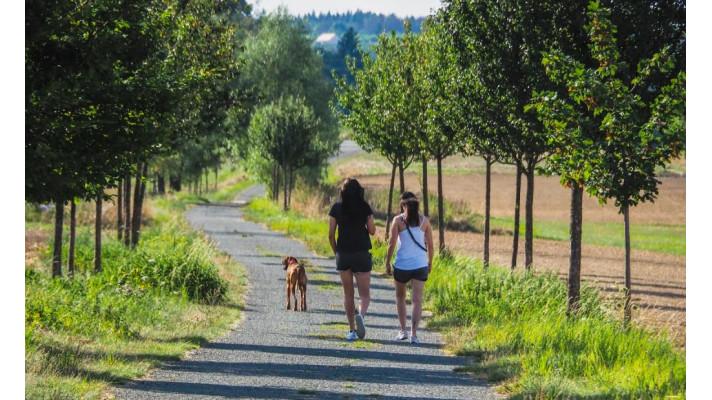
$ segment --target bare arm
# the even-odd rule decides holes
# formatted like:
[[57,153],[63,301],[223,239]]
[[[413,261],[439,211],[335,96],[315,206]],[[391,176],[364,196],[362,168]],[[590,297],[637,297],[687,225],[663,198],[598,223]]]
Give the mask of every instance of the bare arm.
[[334,217],[330,217],[329,224],[329,241],[334,254],[336,253],[336,231],[337,223],[335,218]]
[[428,256],[428,272],[432,271],[432,263],[434,252],[433,238],[432,231],[432,227],[429,220],[426,220],[425,227],[425,238]]
[[397,217],[392,220],[391,226],[391,230],[388,250],[387,253],[385,266],[386,268],[386,272],[389,276],[391,273],[391,268],[390,261],[392,257],[397,241],[399,233],[398,221]]
[[369,233],[371,236],[375,235],[376,231],[376,229],[374,219],[372,214],[368,216],[367,223],[367,229]]

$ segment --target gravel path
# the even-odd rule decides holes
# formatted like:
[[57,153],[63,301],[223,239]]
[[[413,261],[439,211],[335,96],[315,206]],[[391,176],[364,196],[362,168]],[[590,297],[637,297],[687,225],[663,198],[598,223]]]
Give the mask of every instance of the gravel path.
[[[416,346],[393,340],[397,327],[393,286],[389,280],[373,277],[371,289],[372,302],[366,319],[367,335],[365,340],[349,343],[342,339],[346,331],[340,288],[333,260],[315,256],[301,243],[259,225],[243,220],[240,208],[224,206],[196,206],[186,214],[193,227],[204,230],[219,246],[247,268],[249,288],[243,319],[236,329],[223,338],[195,351],[185,360],[167,363],[142,380],[133,381],[115,390],[116,397],[122,399],[244,398],[277,399],[295,398],[314,399],[485,399],[497,398],[488,385],[452,370],[466,362],[463,358],[447,356],[440,351],[439,336],[424,329],[419,335],[422,344]],[[284,276],[281,261],[282,255],[291,255],[310,261],[313,267],[309,268],[308,300],[309,312],[285,311]],[[235,201],[245,201],[262,193],[263,189],[256,186],[248,189]]]

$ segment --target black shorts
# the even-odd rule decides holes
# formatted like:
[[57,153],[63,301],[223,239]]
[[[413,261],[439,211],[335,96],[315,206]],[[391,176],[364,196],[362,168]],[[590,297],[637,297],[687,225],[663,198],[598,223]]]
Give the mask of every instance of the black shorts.
[[411,279],[415,279],[423,282],[427,281],[428,275],[428,267],[425,267],[412,270],[405,270],[399,269],[394,267],[393,272],[393,276],[395,280],[401,283],[408,283]]
[[359,251],[355,252],[336,252],[336,260],[337,270],[342,271],[350,270],[355,273],[362,272],[371,272],[372,268],[372,257],[370,251]]

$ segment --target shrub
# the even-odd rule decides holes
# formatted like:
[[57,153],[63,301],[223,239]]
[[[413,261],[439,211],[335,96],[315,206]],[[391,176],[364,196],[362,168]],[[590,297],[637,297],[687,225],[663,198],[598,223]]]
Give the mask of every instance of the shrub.
[[[208,243],[179,223],[175,222],[147,228],[140,244],[133,252],[113,238],[104,238],[103,259],[103,273],[93,274],[93,244],[90,229],[81,228],[78,232],[76,254],[77,271],[75,277],[51,278],[48,273],[26,269],[26,340],[31,344],[34,331],[38,329],[87,335],[109,335],[127,337],[137,334],[139,327],[148,325],[161,314],[154,311],[160,309],[167,296],[183,301],[214,304],[224,301],[228,285],[219,275],[216,266],[212,264],[213,252]],[[45,254],[47,264],[51,255]]]

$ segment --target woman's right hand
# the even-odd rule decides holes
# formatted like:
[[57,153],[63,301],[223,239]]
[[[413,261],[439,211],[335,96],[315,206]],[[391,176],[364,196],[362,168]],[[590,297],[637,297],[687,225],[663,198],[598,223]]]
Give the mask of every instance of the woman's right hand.
[[386,269],[386,274],[390,276],[391,274],[392,276],[392,271],[390,263],[386,263],[385,267]]

